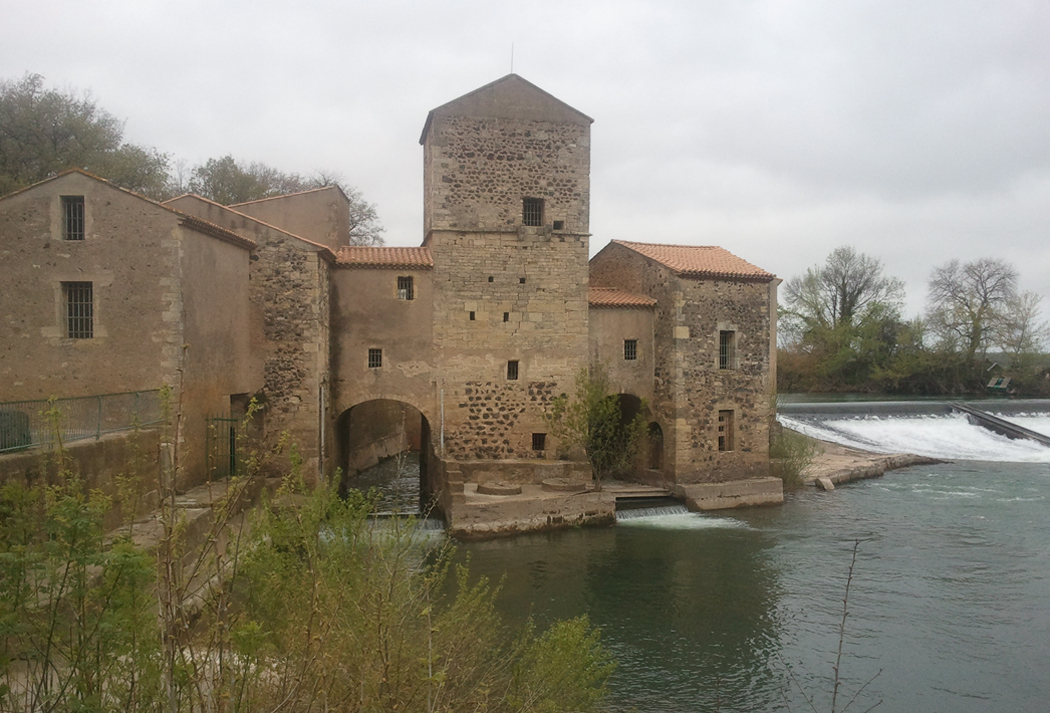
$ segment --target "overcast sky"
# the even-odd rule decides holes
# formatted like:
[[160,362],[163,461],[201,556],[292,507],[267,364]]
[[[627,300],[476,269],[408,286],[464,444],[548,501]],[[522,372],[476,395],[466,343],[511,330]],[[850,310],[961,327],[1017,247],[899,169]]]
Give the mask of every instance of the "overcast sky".
[[42,74],[48,87],[91,90],[98,104],[126,121],[125,137],[193,163],[226,154],[303,174],[322,168],[339,172],[377,205],[390,245],[417,245],[422,239],[422,151],[418,141],[428,110],[509,73],[514,71],[595,119],[592,129],[592,254],[612,239],[721,246],[787,280],[846,244],[878,258],[908,285],[908,317],[922,309],[929,271],[952,258],[1002,257],[1019,267],[1022,288],[1050,295],[1050,4],[1044,0],[828,0],[636,2],[625,0],[502,3],[493,1],[405,2],[228,1],[0,0],[0,78],[17,79],[27,71]]

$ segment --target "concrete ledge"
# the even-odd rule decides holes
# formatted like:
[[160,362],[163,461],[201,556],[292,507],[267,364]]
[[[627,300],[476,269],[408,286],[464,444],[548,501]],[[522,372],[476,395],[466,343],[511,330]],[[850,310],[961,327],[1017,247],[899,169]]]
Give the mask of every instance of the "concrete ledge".
[[709,483],[682,485],[675,486],[675,494],[684,500],[688,508],[694,511],[726,509],[740,507],[783,503],[783,483],[779,478],[767,477],[754,479],[731,481],[720,483]]
[[463,481],[476,483],[498,481],[523,484],[538,483],[545,479],[560,478],[571,480],[591,480],[590,465],[584,462],[532,459],[515,459],[517,460],[481,461],[456,461],[456,465]]
[[504,497],[479,493],[476,484],[467,483],[462,501],[454,500],[452,512],[448,514],[448,535],[460,539],[479,539],[510,535],[526,532],[566,528],[575,526],[610,525],[615,522],[615,499],[594,491],[573,494],[544,491],[540,485],[530,484],[522,485],[522,493],[516,496]]

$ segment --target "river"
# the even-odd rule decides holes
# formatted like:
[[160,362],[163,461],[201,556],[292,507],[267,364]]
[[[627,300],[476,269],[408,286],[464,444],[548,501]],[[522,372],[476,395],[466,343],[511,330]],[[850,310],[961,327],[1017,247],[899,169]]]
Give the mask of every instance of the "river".
[[[850,711],[864,711],[881,701],[878,711],[975,713],[1046,710],[1050,689],[1050,449],[1027,447],[962,424],[954,417],[913,419],[880,418],[830,426],[871,444],[892,433],[904,450],[942,449],[980,458],[907,468],[825,493],[810,489],[789,493],[783,506],[698,515],[669,509],[646,518],[624,513],[613,528],[572,530],[459,545],[458,558],[469,559],[472,575],[504,580],[498,606],[511,625],[533,617],[541,627],[554,619],[585,614],[602,629],[603,640],[620,664],[610,684],[610,704],[613,711],[752,711],[805,710],[830,711],[844,595],[854,542],[859,541],[843,638],[838,711],[863,687]],[[1028,427],[1038,430],[1045,415],[1022,415]]]

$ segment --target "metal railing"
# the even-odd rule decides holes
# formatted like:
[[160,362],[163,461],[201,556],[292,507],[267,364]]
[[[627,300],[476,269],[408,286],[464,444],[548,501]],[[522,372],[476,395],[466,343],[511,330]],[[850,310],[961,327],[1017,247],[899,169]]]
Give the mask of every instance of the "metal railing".
[[64,442],[93,438],[97,440],[103,435],[158,424],[164,419],[159,389],[82,397],[64,398],[52,400],[16,401],[0,403],[0,453],[27,449],[36,446],[52,445],[55,429],[47,413],[53,409],[57,416],[58,429]]

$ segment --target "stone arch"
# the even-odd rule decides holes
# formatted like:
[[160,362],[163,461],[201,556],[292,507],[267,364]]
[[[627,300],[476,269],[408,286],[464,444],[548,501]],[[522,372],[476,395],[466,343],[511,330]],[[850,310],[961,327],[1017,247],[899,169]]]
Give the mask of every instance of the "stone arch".
[[386,459],[406,452],[418,453],[420,506],[429,501],[432,493],[431,463],[433,452],[429,419],[414,403],[396,398],[372,398],[362,400],[342,411],[335,421],[336,465],[341,469],[340,490],[344,495],[358,474]]

